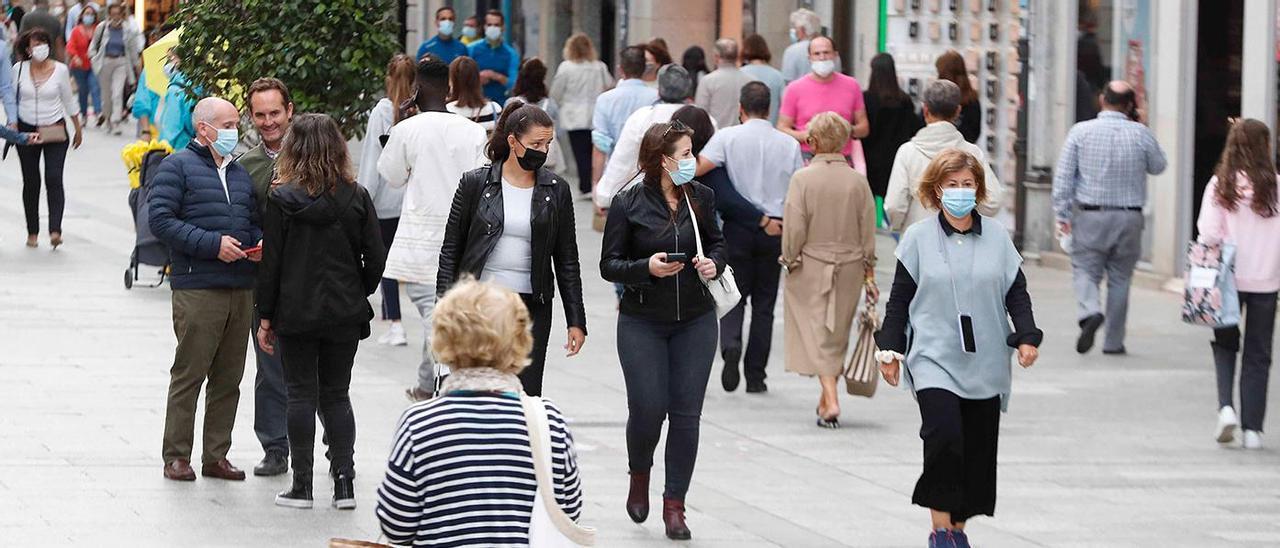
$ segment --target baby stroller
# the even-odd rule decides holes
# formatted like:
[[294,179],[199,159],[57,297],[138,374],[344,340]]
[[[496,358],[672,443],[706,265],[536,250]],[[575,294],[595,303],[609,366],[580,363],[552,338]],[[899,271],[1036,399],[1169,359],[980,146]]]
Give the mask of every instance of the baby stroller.
[[149,207],[147,207],[153,187],[152,183],[161,161],[170,153],[166,150],[154,149],[146,152],[141,161],[139,181],[140,185],[130,191],[128,200],[135,222],[136,241],[129,265],[124,274],[124,284],[126,289],[131,289],[139,279],[140,266],[145,265],[158,267],[159,280],[144,286],[148,287],[158,287],[164,283],[170,263],[169,247],[157,238],[152,232],[149,225]]

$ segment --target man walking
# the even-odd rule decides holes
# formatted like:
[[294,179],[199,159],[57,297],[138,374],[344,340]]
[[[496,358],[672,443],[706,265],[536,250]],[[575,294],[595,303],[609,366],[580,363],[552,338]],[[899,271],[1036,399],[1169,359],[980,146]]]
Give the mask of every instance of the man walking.
[[638,109],[652,105],[658,101],[658,91],[646,86],[642,79],[645,71],[645,49],[640,46],[629,46],[623,50],[619,56],[619,64],[622,77],[614,88],[604,92],[597,97],[593,114],[592,128],[593,156],[593,187],[601,178],[608,156],[612,151],[628,118]]
[[738,68],[738,45],[734,40],[725,38],[715,41],[715,56],[717,68],[699,81],[696,93],[695,104],[709,113],[719,128],[725,128],[739,124],[739,96],[743,86],[756,79]]
[[50,47],[50,58],[60,62],[67,62],[65,46],[66,42],[65,29],[57,16],[50,12],[49,0],[33,0],[33,9],[23,17],[19,29],[19,34],[34,28],[41,28],[49,34],[51,40]]
[[[261,139],[261,143],[241,156],[238,161],[249,174],[252,181],[259,220],[265,215],[269,194],[275,175],[275,166],[294,111],[290,93],[286,85],[276,78],[259,78],[250,85],[246,97],[253,124]],[[275,476],[287,472],[289,448],[287,434],[287,400],[280,346],[277,340],[275,353],[266,353],[258,343],[257,332],[260,322],[255,309],[251,331],[256,359],[256,373],[254,399],[254,431],[264,450],[264,457],[253,471],[255,476]]]
[[778,113],[777,128],[792,136],[800,143],[807,160],[813,155],[807,143],[807,123],[820,112],[832,111],[849,121],[853,127],[852,134],[842,153],[860,173],[867,173],[860,139],[868,135],[870,127],[861,86],[855,78],[836,71],[838,57],[833,40],[825,36],[817,36],[808,42],[812,72],[788,83]]
[[154,183],[156,187],[149,203],[151,230],[170,247],[173,321],[177,343],[168,396],[163,443],[164,476],[170,480],[191,481],[197,476],[189,464],[193,447],[195,413],[201,386],[207,381],[203,437],[202,476],[241,481],[246,475],[226,459],[230,446],[248,342],[256,261],[261,259],[260,245],[261,235],[252,183],[248,172],[230,157],[238,141],[239,112],[229,101],[211,96],[198,102],[194,110],[196,137],[188,146],[164,159]]
[[479,70],[485,96],[500,105],[504,104],[517,76],[521,58],[519,52],[503,39],[505,17],[500,10],[489,10],[484,16],[484,39],[471,44],[468,49],[468,55],[476,60]]
[[[1083,354],[1092,349],[1097,329],[1106,323],[1103,354],[1120,355],[1127,353],[1124,343],[1130,281],[1141,252],[1144,218],[1142,211],[1146,201],[1147,174],[1160,174],[1167,166],[1166,157],[1150,130],[1141,123],[1131,120],[1128,114],[1137,105],[1134,90],[1125,81],[1112,81],[1102,92],[1101,111],[1096,118],[1075,124],[1068,134],[1056,167],[1052,196],[1059,231],[1072,236],[1071,252],[1080,331],[1076,351]],[[1107,277],[1107,299],[1105,316],[1101,307],[1100,282]]]
[[594,199],[597,206],[604,209],[608,208],[614,195],[626,187],[637,174],[637,165],[640,147],[644,134],[653,124],[669,122],[673,114],[687,103],[692,84],[691,76],[681,65],[670,64],[662,67],[658,73],[660,103],[638,109],[628,117],[620,133],[595,192]]
[[383,276],[405,282],[406,293],[420,313],[424,328],[423,351],[418,371],[418,384],[406,392],[410,400],[420,401],[434,396],[436,376],[430,341],[431,319],[436,300],[435,284],[440,252],[453,198],[462,174],[485,164],[486,132],[478,123],[446,111],[446,100],[449,90],[449,65],[434,55],[429,54],[418,62],[416,82],[419,114],[404,120],[392,127],[388,140],[378,161],[378,173],[393,187],[406,187],[399,226],[388,256]]
[[747,224],[727,220],[723,228],[728,258],[743,298],[721,321],[721,346],[724,363],[722,386],[726,391],[733,392],[739,383],[738,362],[743,357],[742,328],[748,298],[752,309],[750,333],[743,362],[747,393],[766,393],[766,368],[771,348],[774,310],[779,287],[782,222],[785,201],[791,176],[804,165],[799,145],[791,136],[774,128],[769,121],[771,94],[769,88],[761,82],[749,82],[741,88],[739,108],[742,124],[717,131],[700,153],[698,171],[699,176],[719,166],[725,167],[734,188],[764,213],[757,224]]
[[459,40],[454,38],[456,19],[456,13],[452,7],[440,7],[436,12],[437,35],[423,42],[417,51],[417,60],[421,58],[428,53],[434,54],[447,64],[451,63],[455,58],[468,55],[468,47]]

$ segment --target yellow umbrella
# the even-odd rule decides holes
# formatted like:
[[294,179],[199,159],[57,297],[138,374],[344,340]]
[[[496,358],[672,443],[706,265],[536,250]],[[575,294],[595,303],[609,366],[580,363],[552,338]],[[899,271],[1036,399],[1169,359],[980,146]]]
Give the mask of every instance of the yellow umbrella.
[[169,79],[162,69],[168,60],[167,53],[178,44],[183,29],[179,28],[170,32],[143,51],[143,63],[147,87],[157,94],[163,96],[168,91]]

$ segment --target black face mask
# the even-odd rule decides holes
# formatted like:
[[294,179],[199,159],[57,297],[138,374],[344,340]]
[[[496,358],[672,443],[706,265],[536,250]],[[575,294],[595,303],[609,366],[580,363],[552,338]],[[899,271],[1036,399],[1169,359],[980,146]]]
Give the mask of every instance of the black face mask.
[[527,171],[533,172],[542,167],[546,163],[548,153],[525,147],[525,154],[516,158],[521,168]]

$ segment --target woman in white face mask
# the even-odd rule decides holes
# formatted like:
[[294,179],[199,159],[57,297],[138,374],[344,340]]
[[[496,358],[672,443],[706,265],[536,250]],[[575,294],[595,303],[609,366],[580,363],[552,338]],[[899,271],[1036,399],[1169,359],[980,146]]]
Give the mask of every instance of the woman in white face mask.
[[[22,33],[14,45],[20,61],[15,67],[18,114],[16,129],[29,133],[40,133],[39,143],[19,146],[18,150],[23,178],[23,198],[28,234],[26,246],[36,248],[39,229],[39,211],[38,202],[41,184],[40,162],[43,155],[45,168],[44,179],[48,202],[50,243],[55,248],[63,243],[61,223],[65,201],[63,186],[63,170],[69,142],[77,149],[81,143],[80,109],[72,90],[69,68],[64,64],[50,58],[52,38],[44,29],[34,28]],[[75,127],[74,135],[68,132],[66,118],[71,119]]]

